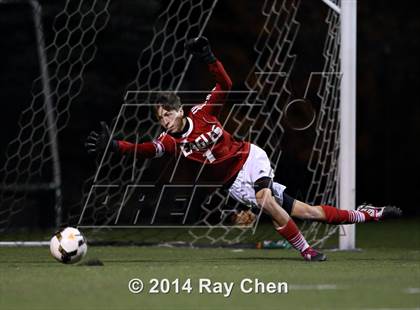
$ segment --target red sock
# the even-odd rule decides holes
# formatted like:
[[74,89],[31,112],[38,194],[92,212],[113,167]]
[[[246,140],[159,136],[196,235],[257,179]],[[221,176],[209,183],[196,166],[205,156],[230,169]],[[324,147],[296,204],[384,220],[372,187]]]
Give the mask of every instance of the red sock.
[[289,220],[286,225],[282,227],[277,229],[277,232],[282,236],[297,250],[301,252],[302,252],[308,248],[309,248],[309,246],[306,240],[299,230],[298,228],[292,219],[289,219]]
[[367,212],[354,210],[341,210],[331,206],[325,205],[320,205],[325,214],[326,218],[325,222],[332,224],[349,224],[363,222],[371,220],[370,216]]

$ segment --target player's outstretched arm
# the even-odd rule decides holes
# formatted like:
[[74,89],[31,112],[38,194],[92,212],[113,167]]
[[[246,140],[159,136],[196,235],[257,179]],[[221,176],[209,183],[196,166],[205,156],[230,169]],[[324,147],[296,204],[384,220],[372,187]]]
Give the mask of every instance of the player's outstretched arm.
[[154,158],[163,156],[166,153],[174,153],[176,148],[175,143],[168,137],[166,135],[156,140],[137,144],[126,141],[111,139],[110,131],[105,122],[101,122],[101,131],[98,133],[92,131],[87,138],[85,145],[89,154],[94,153],[103,153],[106,149],[109,141],[109,151],[111,152],[123,154],[135,154],[142,158]]
[[188,40],[185,45],[186,50],[194,56],[197,57],[207,64],[208,64],[209,70],[212,74],[216,82],[215,90],[220,91],[226,91],[230,90],[232,86],[232,82],[229,76],[226,72],[221,62],[217,60],[217,59],[211,49],[210,43],[206,37],[202,36],[192,39]]
[[101,129],[99,133],[92,131],[88,136],[85,143],[85,146],[89,154],[98,153],[103,153],[105,150],[110,141],[110,152],[114,152],[118,151],[118,145],[116,140],[110,140],[111,136],[109,128],[105,122],[101,122]]
[[225,100],[228,92],[232,87],[232,82],[229,76],[226,72],[222,64],[214,55],[211,49],[209,41],[206,37],[198,37],[187,41],[185,48],[194,56],[199,58],[206,63],[207,63],[209,71],[212,74],[216,84],[204,103],[199,110],[203,109],[209,113],[217,116],[221,107]]

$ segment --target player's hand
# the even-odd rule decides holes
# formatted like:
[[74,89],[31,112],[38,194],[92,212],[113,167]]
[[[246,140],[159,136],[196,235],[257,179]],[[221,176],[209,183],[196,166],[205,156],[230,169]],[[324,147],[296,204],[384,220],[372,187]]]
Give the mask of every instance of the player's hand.
[[250,210],[243,210],[239,212],[235,212],[231,217],[231,221],[233,225],[244,226],[252,226],[255,221],[256,217],[254,213]]
[[199,37],[197,37],[193,39],[188,40],[185,44],[185,49],[190,53],[202,59],[205,63],[210,64],[216,62],[216,58],[212,52],[211,49],[209,42],[207,38],[203,36]]
[[[95,131],[92,131],[87,138],[86,143],[85,141],[85,146],[89,154],[96,153],[103,153],[105,150],[110,139],[110,131],[106,123],[105,122],[101,122],[101,129],[100,133],[96,133]],[[118,145],[117,141],[113,140],[110,143],[110,151],[114,152],[119,150],[118,149]]]

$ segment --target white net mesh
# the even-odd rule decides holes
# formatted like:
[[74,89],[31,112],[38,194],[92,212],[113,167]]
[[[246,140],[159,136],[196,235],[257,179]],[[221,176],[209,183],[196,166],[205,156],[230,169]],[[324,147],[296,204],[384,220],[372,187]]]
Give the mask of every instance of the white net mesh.
[[[338,202],[338,159],[340,142],[339,139],[339,102],[341,73],[340,66],[340,40],[339,29],[340,23],[339,16],[331,9],[326,19],[328,27],[327,37],[325,42],[323,54],[325,61],[323,71],[317,74],[321,77],[321,82],[318,88],[317,95],[320,101],[320,110],[318,114],[316,125],[316,136],[308,166],[308,170],[312,173],[312,177],[305,201],[311,204],[325,204],[337,206]],[[316,241],[315,245],[322,245],[330,236],[336,232],[338,226],[322,225],[318,223],[311,223],[305,230],[306,237],[311,241]]]
[[[308,156],[308,171],[311,179],[301,191],[305,193],[303,199],[312,204],[326,203],[336,205],[339,110],[339,16],[332,10],[322,7],[326,14],[326,35],[318,40],[325,40],[324,50],[315,55],[324,60],[324,66],[310,76],[304,94],[296,94],[291,82],[300,54],[297,40],[303,20],[298,19],[303,5],[300,1],[286,0],[265,0],[261,8],[262,23],[254,48],[256,59],[245,82],[244,95],[232,100],[236,105],[226,112],[226,125],[237,138],[248,139],[266,151],[275,170],[279,169],[283,154],[282,143],[287,130],[304,132],[314,145]],[[202,227],[188,231],[193,243],[238,243],[257,226],[244,228],[225,225],[226,217],[239,205],[227,202],[227,198],[223,191],[217,190],[208,196],[203,192],[200,198],[206,198],[204,202],[193,202],[184,197],[190,197],[194,187],[184,186],[165,215],[157,211],[157,202],[166,203],[160,190],[155,187],[173,184],[173,176],[183,170],[177,164],[159,161],[141,160],[131,156],[106,153],[97,159],[98,168],[94,176],[85,182],[82,203],[71,206],[67,223],[99,228],[152,225],[163,227],[166,220],[175,219],[176,225],[185,225],[185,208],[192,205],[190,225]],[[113,134],[133,142],[140,142],[156,137],[160,129],[153,117],[150,107],[151,98],[159,91],[180,89],[190,62],[183,47],[186,39],[202,34],[215,12],[217,1],[174,1],[166,1],[154,25],[152,39],[138,59],[136,79],[127,86],[127,93],[118,115],[112,125]],[[84,70],[95,57],[97,36],[103,31],[112,17],[109,1],[82,1],[68,0],[62,12],[57,15],[54,25],[55,34],[51,44],[46,47],[53,105],[55,133],[68,125],[71,104],[82,88]],[[44,93],[40,78],[34,82],[33,102],[22,114],[19,135],[11,143],[2,173],[4,187],[35,183],[44,166],[51,162],[45,117]],[[6,226],[12,214],[20,211],[24,204],[25,192],[2,191],[1,225]],[[309,240],[321,244],[336,231],[334,227],[312,224],[303,227]],[[311,108],[306,122],[296,124],[293,119],[294,109],[302,104]],[[201,103],[204,94],[190,92],[184,103]],[[154,190],[153,198],[149,201],[145,198]],[[280,178],[279,183],[288,183]],[[168,197],[176,194],[167,192]]]
[[[42,75],[33,82],[32,91],[32,100],[29,106],[22,111],[19,121],[19,133],[9,144],[4,165],[0,172],[2,179],[2,189],[0,195],[0,227],[4,229],[8,227],[12,216],[18,213],[29,203],[28,191],[60,186],[56,183],[45,181],[45,175],[53,162],[51,145],[56,139],[58,132],[66,126],[70,116],[69,109],[73,100],[80,92],[83,82],[83,75],[85,67],[92,61],[96,52],[95,41],[97,34],[103,30],[108,20],[107,12],[109,1],[99,1],[67,1],[64,10],[56,17],[54,25],[55,35],[52,43],[45,48],[49,60],[42,69],[49,72],[49,76]],[[55,105],[48,107],[46,101],[49,100],[53,101]],[[44,38],[39,38],[38,43],[39,45]],[[41,14],[36,10],[34,14]],[[47,83],[42,79],[48,79]]]

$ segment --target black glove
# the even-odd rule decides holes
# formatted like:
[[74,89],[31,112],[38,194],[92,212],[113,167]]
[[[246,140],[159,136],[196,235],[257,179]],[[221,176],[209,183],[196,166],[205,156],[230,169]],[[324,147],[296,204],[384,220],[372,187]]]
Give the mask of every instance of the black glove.
[[199,37],[192,39],[188,40],[185,44],[185,48],[187,51],[195,56],[197,56],[202,59],[205,63],[210,64],[216,62],[216,58],[212,52],[210,46],[208,39],[206,37],[202,36],[203,37]]
[[[105,122],[101,122],[101,131],[99,134],[94,131],[91,132],[87,138],[85,144],[85,148],[86,146],[88,154],[95,153],[103,153],[105,150],[107,146],[108,142],[110,138],[110,131],[106,123]],[[110,151],[112,152],[116,152],[119,150],[117,141],[116,140],[112,140],[110,144]]]

